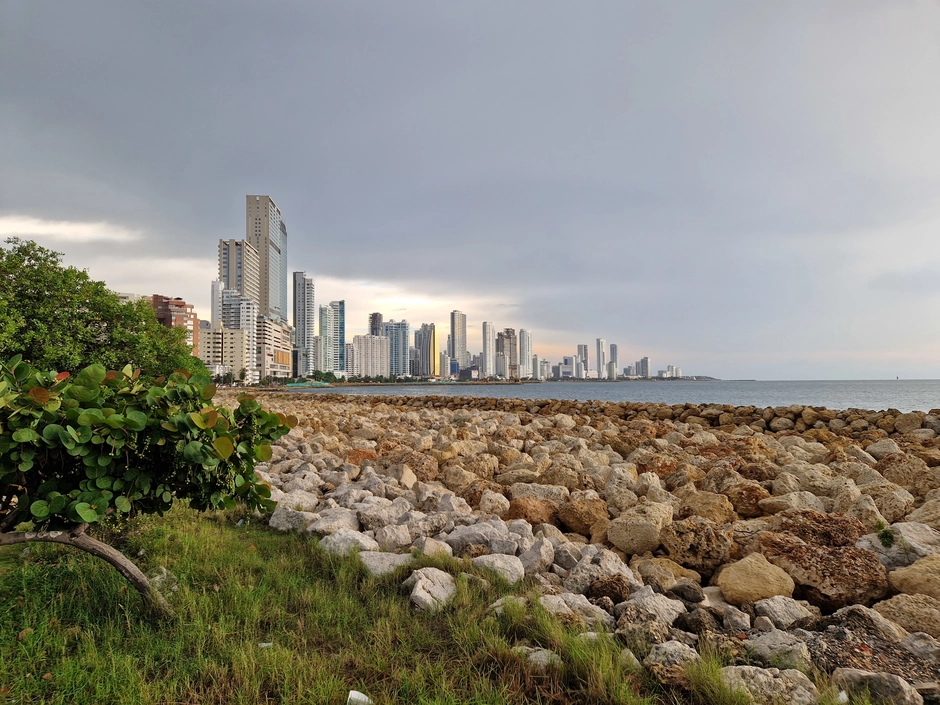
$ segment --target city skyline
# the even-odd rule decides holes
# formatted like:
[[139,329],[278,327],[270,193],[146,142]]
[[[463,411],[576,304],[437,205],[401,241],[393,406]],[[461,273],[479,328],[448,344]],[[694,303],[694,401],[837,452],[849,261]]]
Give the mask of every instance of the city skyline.
[[[485,322],[532,332],[539,356],[556,361],[601,337],[618,343],[618,368],[643,358],[681,363],[687,373],[729,378],[781,379],[940,378],[940,283],[935,274],[940,264],[940,134],[937,130],[940,6],[928,2],[792,4],[758,0],[746,6],[723,0],[674,12],[667,6],[626,0],[584,5],[430,6],[416,0],[371,7],[367,18],[347,3],[271,3],[265,7],[284,32],[257,34],[257,14],[211,0],[191,6],[182,24],[172,6],[12,0],[1,12],[6,33],[0,47],[0,235],[34,239],[114,290],[183,298],[205,319],[218,302],[204,283],[216,277],[218,242],[246,237],[245,194],[270,194],[284,220],[259,219],[268,248],[287,244],[275,277],[303,270],[316,281],[317,301],[345,301],[346,341],[366,333],[369,312],[449,331],[449,311],[464,313],[470,342]],[[288,317],[290,301],[267,301],[268,312]]]

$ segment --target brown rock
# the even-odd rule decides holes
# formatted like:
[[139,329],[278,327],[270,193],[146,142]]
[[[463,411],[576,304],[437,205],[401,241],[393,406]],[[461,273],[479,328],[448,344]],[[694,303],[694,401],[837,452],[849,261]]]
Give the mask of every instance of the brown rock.
[[730,501],[735,512],[742,517],[749,518],[758,517],[764,514],[758,502],[771,496],[769,492],[756,482],[746,481],[728,487],[722,492]]
[[896,417],[894,425],[896,432],[904,434],[912,431],[921,428],[925,414],[922,412],[913,412],[901,414]]
[[693,492],[686,496],[678,507],[678,518],[683,519],[693,516],[700,516],[719,524],[730,523],[738,519],[731,501],[725,495],[708,492]]
[[792,597],[795,585],[791,577],[782,569],[769,563],[761,553],[752,553],[739,561],[725,566],[721,571],[716,582],[727,602],[738,606],[744,602],[754,602],[779,595]]
[[363,460],[376,460],[378,456],[375,451],[367,449],[352,449],[347,453],[346,462],[359,466]]
[[644,497],[639,503],[627,509],[608,526],[608,539],[613,545],[622,550],[628,555],[639,554],[652,551],[659,547],[661,530],[672,520],[673,508],[670,504],[651,502]]
[[515,519],[523,519],[532,524],[555,524],[557,518],[558,506],[555,502],[527,497],[511,499],[509,509],[502,517],[506,522]]
[[596,579],[587,590],[586,595],[589,599],[595,599],[603,597],[609,597],[615,605],[625,601],[630,598],[630,586],[625,576],[619,573],[614,575]]
[[379,460],[387,467],[397,464],[408,464],[419,481],[424,482],[435,481],[438,477],[439,471],[438,461],[430,455],[406,449],[398,449],[379,456]]
[[608,509],[607,504],[604,500],[597,498],[578,498],[567,502],[559,506],[558,517],[562,524],[572,531],[584,535],[590,535],[592,526],[602,519],[608,519]]
[[684,566],[708,575],[712,574],[728,558],[732,543],[731,528],[722,528],[713,522],[702,517],[695,516],[672,523],[665,527],[660,536],[663,546],[668,552],[671,559]]
[[810,544],[833,547],[842,546],[854,546],[858,539],[867,532],[864,525],[857,518],[840,514],[828,514],[806,510],[804,511],[790,511],[775,515],[771,522],[771,531],[791,534]]
[[809,602],[825,609],[836,609],[852,604],[868,605],[886,595],[888,587],[886,570],[873,552],[853,547],[841,547],[831,548],[807,544],[790,535],[765,532],[758,537],[758,547],[769,562],[785,570],[797,586],[797,592],[802,594]]
[[905,594],[923,594],[940,600],[940,555],[934,554],[920,559],[908,566],[900,568],[889,573],[889,582],[894,589]]
[[460,463],[466,471],[470,472],[484,480],[492,480],[495,473],[499,466],[499,461],[496,456],[486,453],[482,453],[477,455],[464,457],[460,458]]
[[940,639],[940,600],[927,595],[912,595],[902,594],[874,605],[874,609],[880,614],[894,622],[910,632],[923,632]]

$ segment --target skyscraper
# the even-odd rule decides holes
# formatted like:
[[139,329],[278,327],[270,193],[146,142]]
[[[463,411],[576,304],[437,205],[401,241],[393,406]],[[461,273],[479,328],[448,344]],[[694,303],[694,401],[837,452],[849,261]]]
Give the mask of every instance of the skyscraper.
[[[515,330],[511,328],[507,328],[497,334],[496,344],[497,366],[497,370],[496,374],[511,379],[519,379],[518,339]],[[505,374],[500,374],[500,369],[501,365],[505,365]],[[501,353],[505,359],[502,362],[498,359]]]
[[496,374],[495,369],[495,344],[496,340],[492,322],[485,321],[482,325],[482,334],[483,340],[481,376],[485,378],[494,376]]
[[414,337],[418,358],[418,365],[417,374],[423,377],[435,377],[439,375],[439,364],[440,358],[435,324],[425,324],[415,331]]
[[369,335],[380,336],[384,336],[384,331],[383,314],[377,312],[369,314]]
[[232,240],[219,240],[218,252],[219,279],[223,284],[223,288],[236,291],[250,298],[260,305],[260,275],[260,259],[258,251],[253,245],[243,240]]
[[450,348],[448,352],[451,358],[456,360],[461,368],[467,367],[469,360],[467,354],[466,323],[466,315],[459,311],[455,310],[450,313]]
[[334,311],[331,306],[321,305],[319,309],[319,349],[314,356],[316,369],[323,372],[336,372],[336,358],[334,354]]
[[606,345],[606,340],[602,338],[596,338],[597,361],[598,379],[605,379],[607,374]]
[[518,338],[519,348],[518,354],[519,358],[519,379],[535,376],[532,371],[532,340],[530,331],[524,329],[520,329]]
[[330,307],[333,311],[333,326],[334,368],[337,371],[345,371],[345,300],[330,302]]
[[586,373],[589,369],[589,363],[588,350],[589,346],[586,344],[579,344],[577,347],[577,357],[581,360],[584,372]]
[[609,361],[614,363],[617,367],[619,361],[618,360],[618,348],[617,344],[612,343],[609,347],[610,353],[609,357]]
[[287,263],[287,230],[279,209],[269,196],[247,195],[246,200],[246,241],[254,247],[260,257],[260,310],[262,315],[283,321],[287,321],[287,290],[288,286]]
[[314,369],[313,346],[313,339],[315,335],[317,312],[315,306],[315,287],[313,278],[308,276],[303,272],[293,272],[294,291],[293,302],[293,322],[295,330],[295,349],[299,350],[298,365],[298,374],[302,376],[309,375]]
[[385,336],[389,338],[389,376],[405,376],[409,375],[410,347],[410,324],[405,320],[397,322],[393,319],[384,324],[385,330]]

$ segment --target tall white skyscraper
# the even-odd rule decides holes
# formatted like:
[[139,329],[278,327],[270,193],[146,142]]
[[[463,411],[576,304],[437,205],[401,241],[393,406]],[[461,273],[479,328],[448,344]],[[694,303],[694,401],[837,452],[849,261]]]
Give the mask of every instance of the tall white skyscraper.
[[588,352],[589,346],[586,344],[579,344],[577,347],[577,357],[581,360],[584,372],[586,373],[589,369],[589,361]]
[[221,322],[223,294],[225,287],[223,281],[217,280],[211,283],[210,321],[212,325]]
[[307,276],[305,272],[293,272],[293,323],[295,330],[295,348],[298,352],[298,374],[302,376],[309,375],[314,369],[314,359],[313,342],[316,332],[317,311],[315,307],[315,287],[313,278]]
[[462,369],[468,365],[469,359],[467,353],[466,322],[466,315],[459,311],[455,310],[450,313],[450,349],[447,351],[452,359],[456,359]]
[[518,350],[519,362],[519,378],[522,379],[533,376],[532,369],[532,341],[531,332],[525,329],[520,329],[518,337],[519,351]]
[[598,379],[605,379],[607,371],[607,363],[606,340],[602,338],[596,338],[597,361]]
[[335,364],[336,356],[335,356],[333,332],[334,330],[334,314],[333,310],[330,306],[322,305],[319,308],[319,347],[318,354],[314,355],[316,369],[323,372],[333,372],[337,371]]
[[287,230],[279,209],[269,196],[247,195],[246,200],[246,240],[257,251],[260,261],[260,310],[263,315],[283,321],[287,320],[288,309],[287,304],[288,277],[287,266]]
[[496,340],[493,322],[484,321],[482,325],[482,336],[483,340],[481,377],[491,377],[496,374],[495,367],[495,346]]
[[390,320],[384,324],[385,330],[385,335],[389,340],[389,376],[408,376],[410,372],[410,324],[405,320],[398,322]]

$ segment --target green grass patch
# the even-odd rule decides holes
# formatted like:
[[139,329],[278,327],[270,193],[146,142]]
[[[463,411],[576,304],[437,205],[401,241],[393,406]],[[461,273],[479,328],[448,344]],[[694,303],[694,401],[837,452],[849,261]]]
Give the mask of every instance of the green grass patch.
[[[621,665],[619,644],[611,637],[588,643],[538,609],[509,610],[500,618],[487,615],[486,606],[513,590],[491,578],[489,587],[458,578],[458,595],[446,609],[431,615],[414,611],[400,585],[409,568],[381,579],[370,578],[356,558],[339,559],[319,550],[316,541],[305,536],[285,535],[251,523],[238,528],[235,514],[200,514],[180,507],[163,518],[148,518],[119,527],[108,536],[146,572],[162,565],[178,576],[178,589],[167,596],[176,613],[171,621],[151,622],[137,593],[106,563],[70,548],[35,543],[2,553],[0,580],[0,702],[33,703],[318,703],[344,703],[349,689],[364,691],[377,703],[588,703],[636,705],[655,701],[636,694],[642,681]],[[552,648],[563,657],[563,668],[536,674],[510,648],[520,643]],[[464,561],[422,559],[421,565],[434,565],[456,575],[469,569]]]

